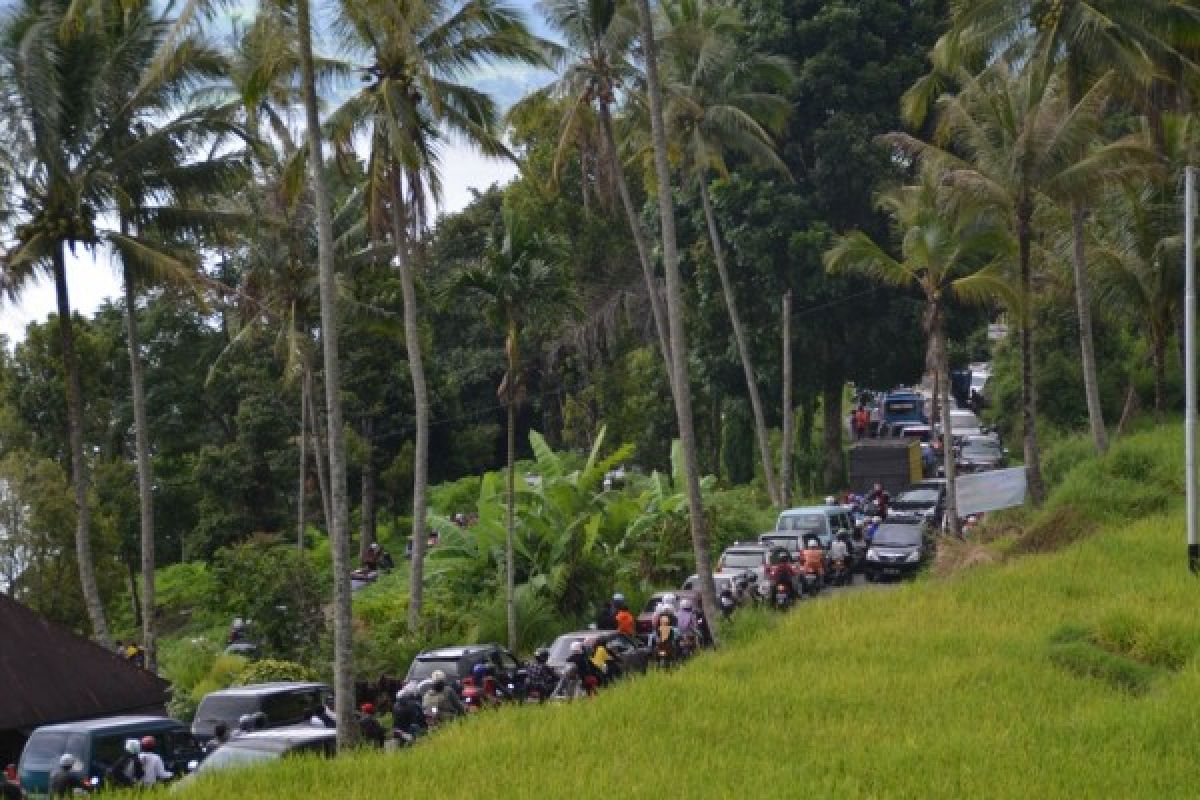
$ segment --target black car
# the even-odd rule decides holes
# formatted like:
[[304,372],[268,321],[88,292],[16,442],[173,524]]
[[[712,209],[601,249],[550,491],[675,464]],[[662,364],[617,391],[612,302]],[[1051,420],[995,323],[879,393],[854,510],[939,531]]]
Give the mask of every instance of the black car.
[[483,664],[492,667],[498,683],[515,683],[519,681],[520,665],[509,651],[496,644],[476,644],[438,648],[418,653],[405,677],[408,684],[418,684],[432,678],[433,673],[440,670],[444,673],[448,682],[460,685],[463,678],[471,675],[476,665]]
[[924,527],[920,524],[894,522],[889,519],[878,528],[868,549],[864,569],[867,580],[874,581],[887,577],[904,577],[913,575],[926,562],[927,552]]
[[222,689],[209,693],[200,701],[192,725],[192,732],[200,742],[204,742],[213,737],[215,726],[223,722],[231,731],[237,728],[241,716],[262,712],[267,716],[266,728],[276,728],[305,723],[310,719],[315,709],[329,703],[333,693],[327,684],[308,682],[275,682]]
[[946,491],[944,484],[939,488],[934,486],[916,487],[911,487],[895,496],[889,505],[889,519],[894,515],[906,517],[916,517],[928,520],[931,527],[936,528],[940,523],[943,511]]

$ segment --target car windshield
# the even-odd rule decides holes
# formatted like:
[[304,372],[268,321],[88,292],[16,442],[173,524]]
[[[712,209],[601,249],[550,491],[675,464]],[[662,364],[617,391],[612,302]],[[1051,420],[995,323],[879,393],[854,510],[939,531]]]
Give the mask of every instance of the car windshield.
[[554,643],[550,650],[549,661],[556,663],[565,663],[570,655],[571,645],[576,642],[583,642],[583,636],[560,636]]
[[418,657],[410,670],[408,677],[408,681],[421,681],[430,679],[434,671],[441,670],[446,674],[447,678],[452,680],[458,678],[458,657]]
[[281,753],[275,750],[263,749],[256,749],[234,746],[222,746],[202,762],[197,769],[197,773],[215,771],[242,766],[246,766],[280,758]]
[[791,551],[796,551],[802,549],[799,538],[794,536],[762,536],[761,540],[763,544],[772,547],[781,547]]
[[938,502],[939,496],[938,490],[932,489],[915,489],[901,493],[895,500],[895,504],[911,504],[934,505]]
[[915,525],[885,524],[877,530],[873,541],[873,545],[880,546],[911,547],[921,543],[922,535],[920,527]]
[[723,558],[723,568],[728,569],[752,569],[763,565],[765,560],[764,555],[761,551],[727,551]]
[[818,514],[800,514],[798,515],[786,515],[781,519],[780,530],[803,531],[822,531],[825,527],[825,516]]

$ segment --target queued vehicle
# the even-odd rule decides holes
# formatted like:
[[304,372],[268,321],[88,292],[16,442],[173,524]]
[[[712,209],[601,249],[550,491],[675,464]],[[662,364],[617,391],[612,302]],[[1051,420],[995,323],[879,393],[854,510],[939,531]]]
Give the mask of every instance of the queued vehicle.
[[864,571],[867,580],[871,582],[890,577],[900,578],[913,575],[924,565],[927,555],[924,527],[916,520],[894,521],[889,517],[878,529],[867,552]]
[[314,754],[330,757],[336,755],[336,730],[309,726],[298,726],[243,734],[224,743],[202,761],[188,763],[189,773],[177,786],[189,785],[202,776],[228,770],[257,765],[295,755]]
[[744,543],[738,542],[725,549],[719,557],[716,572],[752,572],[760,586],[764,585],[767,579],[767,571],[770,561],[771,548],[757,543]]
[[583,630],[560,635],[549,648],[549,658],[546,664],[560,676],[571,654],[571,646],[575,643],[581,643],[593,638],[603,645],[617,661],[622,675],[646,672],[650,657],[650,650],[633,638],[614,630]]
[[82,778],[100,787],[108,769],[124,755],[126,740],[152,736],[156,741],[156,752],[161,756],[167,771],[182,775],[189,763],[203,757],[203,752],[197,740],[183,723],[170,718],[146,716],[116,716],[89,720],[42,726],[34,730],[25,744],[18,765],[18,776],[21,785],[30,796],[47,793],[50,773],[57,768],[63,755],[71,754],[80,766]]
[[225,723],[231,731],[236,729],[241,716],[262,712],[266,718],[266,728],[278,728],[305,723],[310,719],[315,709],[327,705],[333,695],[332,689],[324,683],[308,682],[274,682],[222,689],[205,695],[197,708],[191,730],[193,735],[202,743],[213,737],[215,725]]
[[940,487],[926,486],[910,487],[894,497],[889,505],[889,519],[894,515],[905,517],[916,517],[927,521],[930,526],[936,528],[941,524],[946,496],[945,484]]
[[[810,535],[816,535],[827,555],[835,536],[840,533],[852,534],[856,527],[852,511],[847,507],[839,505],[824,505],[793,508],[782,511],[776,523],[776,533],[788,532],[800,535],[802,544],[804,538]],[[828,567],[828,554],[825,559]]]
[[783,531],[776,531],[765,533],[759,536],[759,543],[769,548],[785,548],[793,559],[798,561],[804,548],[804,536],[803,532]]
[[957,458],[957,465],[960,471],[966,473],[986,471],[1003,467],[1006,461],[1006,452],[997,441],[984,437],[974,437],[960,447]]
[[950,413],[951,434],[957,440],[967,437],[981,435],[983,431],[982,424],[974,412],[964,409],[952,409]]
[[[732,570],[727,572],[716,572],[713,576],[716,591],[718,595],[727,590],[736,595],[738,581],[746,578],[745,571]],[[686,579],[681,588],[686,592],[700,593],[699,576],[694,574]]]
[[438,648],[421,652],[414,659],[406,676],[406,685],[418,684],[432,678],[433,673],[440,670],[444,673],[448,682],[460,685],[463,678],[471,675],[476,665],[483,664],[492,667],[498,683],[520,684],[521,673],[520,664],[510,652],[497,644],[473,644]]
[[905,423],[928,424],[924,409],[925,405],[924,396],[912,389],[896,389],[887,394],[882,403],[882,421],[889,424],[896,423]]

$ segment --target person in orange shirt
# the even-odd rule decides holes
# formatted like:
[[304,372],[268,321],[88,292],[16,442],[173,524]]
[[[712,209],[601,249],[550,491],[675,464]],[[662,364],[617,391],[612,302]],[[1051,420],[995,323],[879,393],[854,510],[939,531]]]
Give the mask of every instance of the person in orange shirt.
[[614,597],[614,604],[617,609],[615,616],[616,622],[616,629],[621,633],[634,638],[636,632],[636,622],[634,617],[627,607],[624,596],[617,593]]
[[819,590],[823,584],[825,571],[824,564],[824,551],[818,538],[813,535],[805,539],[805,545],[802,555],[803,570],[806,578],[804,585],[808,585],[807,575],[816,575],[816,584],[813,590]]

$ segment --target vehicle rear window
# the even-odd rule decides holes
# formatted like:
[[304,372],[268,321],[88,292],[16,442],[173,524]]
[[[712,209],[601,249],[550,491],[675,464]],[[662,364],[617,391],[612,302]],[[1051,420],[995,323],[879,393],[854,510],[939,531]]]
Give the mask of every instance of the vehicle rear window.
[[762,536],[761,540],[763,544],[772,547],[782,547],[787,549],[793,553],[802,549],[799,538],[795,536]]
[[459,677],[458,658],[440,657],[419,657],[413,664],[407,677],[411,681],[421,681],[430,679],[435,671],[442,670],[446,675],[448,679],[453,680]]
[[221,721],[236,721],[244,714],[253,713],[259,710],[257,697],[244,695],[210,695],[202,700],[195,717],[199,721],[204,720],[212,722]]
[[909,503],[934,504],[938,502],[940,491],[933,489],[917,489],[901,493],[896,499],[896,503]]
[[816,532],[825,530],[826,526],[826,517],[822,514],[800,514],[796,515],[786,515],[781,518],[779,530],[805,531]]
[[728,569],[750,569],[762,566],[765,562],[765,554],[758,551],[728,551],[722,559],[723,568]]
[[312,711],[319,702],[318,693],[310,689],[270,695],[263,698],[263,710],[266,714],[271,727],[298,723],[309,719]]
[[34,734],[26,745],[21,758],[21,765],[23,769],[34,769],[39,770],[57,765],[59,759],[66,749],[67,734],[59,732],[43,732]]

